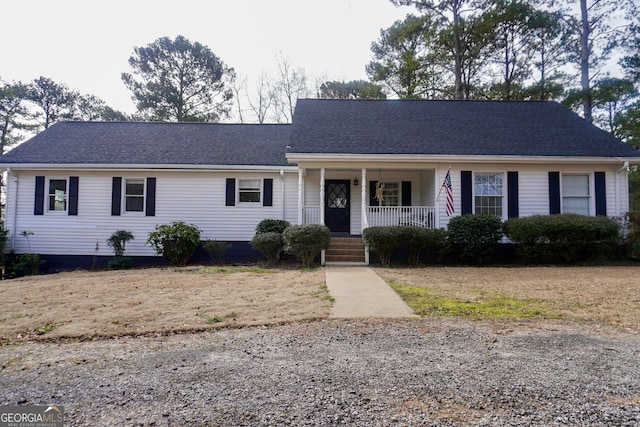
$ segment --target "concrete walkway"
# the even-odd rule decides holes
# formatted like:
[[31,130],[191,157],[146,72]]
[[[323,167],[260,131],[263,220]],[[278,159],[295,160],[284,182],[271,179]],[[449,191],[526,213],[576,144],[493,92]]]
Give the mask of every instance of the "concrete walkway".
[[390,287],[386,282],[371,269],[367,267],[337,266],[325,266],[326,283],[329,293],[335,300],[331,310],[330,317],[335,318],[407,318],[418,317]]

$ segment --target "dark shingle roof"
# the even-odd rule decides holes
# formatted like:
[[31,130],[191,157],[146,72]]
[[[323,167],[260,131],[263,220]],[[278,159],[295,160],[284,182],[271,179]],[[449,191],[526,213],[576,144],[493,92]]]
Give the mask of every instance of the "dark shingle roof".
[[72,164],[175,165],[233,165],[266,166],[290,166],[285,157],[286,147],[289,143],[290,125],[277,125],[186,123],[120,122],[61,122],[56,124],[0,157],[0,163]]
[[626,157],[640,157],[640,152],[586,121],[560,104],[553,102],[511,101],[441,101],[413,100],[329,100],[309,99],[298,101],[293,120],[290,153],[381,154],[467,155]]

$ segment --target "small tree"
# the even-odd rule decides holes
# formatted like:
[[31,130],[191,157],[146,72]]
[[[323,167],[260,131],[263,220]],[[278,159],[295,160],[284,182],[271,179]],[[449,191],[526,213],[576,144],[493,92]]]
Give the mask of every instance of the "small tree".
[[130,268],[134,262],[130,258],[124,257],[126,243],[134,238],[133,234],[127,230],[118,230],[111,235],[106,241],[108,246],[114,250],[115,257],[108,263],[109,267],[116,269]]
[[282,235],[284,242],[286,252],[295,255],[302,263],[303,267],[309,267],[312,265],[314,258],[320,254],[321,250],[325,250],[329,247],[330,241],[330,230],[326,226],[318,224],[313,224],[309,225],[294,225],[285,229]]
[[171,265],[180,266],[185,266],[192,255],[200,243],[200,236],[201,232],[199,228],[192,224],[187,224],[181,221],[177,221],[169,224],[156,225],[155,230],[150,232],[146,243],[152,246],[158,255],[163,256]]

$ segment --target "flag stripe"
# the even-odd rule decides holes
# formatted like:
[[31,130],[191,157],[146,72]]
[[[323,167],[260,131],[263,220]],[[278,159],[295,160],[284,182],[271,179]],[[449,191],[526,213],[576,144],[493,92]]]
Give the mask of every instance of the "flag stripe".
[[451,180],[450,171],[448,171],[445,177],[443,184],[445,188],[446,194],[446,212],[447,216],[451,216],[455,211],[453,197]]

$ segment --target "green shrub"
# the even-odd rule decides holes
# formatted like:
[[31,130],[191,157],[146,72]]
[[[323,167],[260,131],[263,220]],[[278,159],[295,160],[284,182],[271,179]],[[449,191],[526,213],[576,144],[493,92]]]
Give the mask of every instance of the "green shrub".
[[602,216],[593,217],[574,214],[561,214],[557,215],[539,215],[510,219],[504,223],[504,232],[516,245],[518,257],[525,263],[573,263],[600,257],[610,257],[618,252],[620,231],[618,224],[612,219]]
[[199,245],[201,232],[197,226],[179,221],[168,224],[156,225],[155,230],[150,232],[146,243],[153,247],[157,255],[163,256],[171,265],[180,266],[186,265],[189,259]]
[[211,240],[207,240],[203,242],[203,246],[206,251],[215,263],[219,264],[223,262],[225,258],[226,252],[233,246],[223,241]]
[[256,234],[259,234],[273,232],[282,234],[286,228],[290,226],[290,224],[288,221],[279,219],[264,219],[260,221],[256,227]]
[[304,267],[311,267],[315,257],[319,255],[322,250],[326,250],[329,246],[330,242],[330,230],[326,226],[318,224],[313,224],[309,225],[295,225],[287,227],[282,234],[286,253],[295,255]]
[[628,212],[621,217],[617,219],[620,228],[621,236],[621,246],[627,256],[637,259],[640,258],[640,212]]
[[389,266],[392,252],[401,246],[401,232],[399,226],[376,226],[372,227],[369,227],[363,230],[363,240],[366,246],[377,254],[383,266]]
[[486,263],[492,259],[498,244],[503,236],[502,225],[502,220],[496,216],[490,215],[478,215],[469,214],[461,216],[455,217],[450,220],[447,229],[450,240],[464,263],[481,264]]
[[280,258],[280,254],[283,249],[283,236],[281,233],[273,232],[266,232],[264,233],[256,234],[250,243],[253,248],[261,252],[266,258],[269,266],[276,266]]
[[397,226],[398,230],[397,230],[399,242],[401,246],[406,248],[407,252],[407,263],[411,266],[417,266],[420,260],[420,253],[426,246],[428,242],[428,229],[422,227],[412,226]]
[[108,267],[115,270],[126,269],[130,269],[134,263],[132,259],[128,257],[120,256],[116,256],[108,261],[107,264]]
[[438,264],[442,263],[443,259],[449,248],[449,239],[447,230],[443,228],[438,228],[434,229],[426,229],[426,234],[425,236],[426,240],[423,251],[426,252],[425,257],[427,262]]
[[113,248],[116,257],[120,257],[124,255],[126,243],[131,240],[134,240],[134,236],[130,231],[124,230],[118,230],[112,234],[106,242],[109,247]]
[[40,267],[45,261],[41,260],[39,254],[35,253],[25,253],[17,255],[9,267],[9,277],[20,277],[40,274]]

